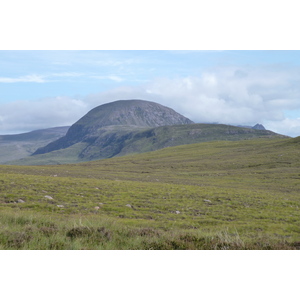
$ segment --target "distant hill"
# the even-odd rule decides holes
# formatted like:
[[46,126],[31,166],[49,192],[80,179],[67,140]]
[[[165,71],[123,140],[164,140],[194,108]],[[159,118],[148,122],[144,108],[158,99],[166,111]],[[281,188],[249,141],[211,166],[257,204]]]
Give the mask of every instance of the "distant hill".
[[36,130],[31,132],[19,134],[4,135],[0,135],[0,163],[1,163],[26,157],[30,155],[34,152],[40,147],[44,146],[53,141],[65,135],[69,127],[65,126],[66,127],[58,127],[46,129]]
[[20,160],[11,161],[7,164],[39,165],[44,164],[55,164],[74,163],[108,158],[136,153],[141,153],[181,145],[212,141],[235,141],[248,139],[267,138],[283,138],[283,136],[267,130],[258,128],[247,128],[218,124],[196,124],[169,108],[153,102],[138,100],[121,100],[106,104],[96,107],[71,126],[65,135],[39,148],[29,157],[25,157]]
[[239,125],[237,125],[237,127],[250,128],[258,130],[266,130],[266,128],[261,124],[257,124],[253,126]]
[[179,114],[172,109],[153,102],[141,100],[121,100],[105,104],[94,108],[73,125],[70,128],[65,136],[50,144],[37,150],[33,155],[46,153],[57,150],[66,148],[80,142],[94,143],[99,137],[107,133],[115,133],[119,131],[127,134],[145,128],[150,128],[167,125],[189,124],[193,124],[193,122],[187,118]]

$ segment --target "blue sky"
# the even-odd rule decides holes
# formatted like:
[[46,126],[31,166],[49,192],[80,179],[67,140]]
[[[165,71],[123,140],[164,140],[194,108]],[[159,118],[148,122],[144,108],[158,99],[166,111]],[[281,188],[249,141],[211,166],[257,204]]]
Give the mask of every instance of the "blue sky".
[[92,108],[98,105],[120,99],[143,99],[157,102],[172,108],[196,122],[216,122],[237,125],[254,125],[261,122],[268,129],[291,136],[300,136],[300,51],[219,51],[134,50],[108,50],[98,51],[52,50],[46,51],[0,50],[0,134],[18,133],[38,129],[72,124]]
[[1,90],[0,99],[1,103],[19,100],[31,100],[42,98],[60,96],[85,96],[89,94],[101,92],[122,85],[135,85],[161,77],[174,78],[179,77],[198,76],[205,70],[229,66],[269,66],[267,65],[300,66],[300,56],[298,51],[158,51],[116,51],[0,51],[0,86]]

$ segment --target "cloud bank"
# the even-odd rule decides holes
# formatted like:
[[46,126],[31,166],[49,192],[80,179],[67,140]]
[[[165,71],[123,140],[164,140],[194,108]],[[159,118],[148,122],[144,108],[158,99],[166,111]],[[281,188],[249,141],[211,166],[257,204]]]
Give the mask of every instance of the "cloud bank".
[[98,99],[105,99],[109,101],[120,99],[140,98],[158,102],[172,108],[196,122],[209,123],[213,122],[237,125],[254,125],[261,122],[270,130],[292,136],[300,136],[300,118],[288,118],[285,111],[300,111],[300,68],[278,66],[274,65],[262,67],[229,67],[203,72],[199,76],[179,78],[158,78],[138,87],[122,87],[103,93],[87,97],[88,102],[96,104]]
[[168,78],[158,78],[136,86],[120,86],[115,89],[96,94],[88,95],[80,99],[61,97],[51,98],[33,101],[22,101],[1,105],[0,118],[0,132],[17,132],[57,126],[70,125],[76,121],[94,107],[105,103],[121,99],[143,99],[157,102],[170,107],[196,122],[203,122],[208,123],[213,122],[237,125],[254,125],[258,123],[264,124],[267,129],[291,136],[300,136],[300,119],[287,116],[286,111],[300,111],[300,68],[274,65],[272,66],[250,67],[225,67],[203,72],[197,76]]
[[90,108],[83,101],[66,97],[57,97],[53,98],[49,98],[33,101],[19,101],[8,103],[1,105],[0,118],[0,134],[11,133],[17,133],[26,132],[39,129],[42,129],[60,126],[68,126],[75,122],[85,114]]

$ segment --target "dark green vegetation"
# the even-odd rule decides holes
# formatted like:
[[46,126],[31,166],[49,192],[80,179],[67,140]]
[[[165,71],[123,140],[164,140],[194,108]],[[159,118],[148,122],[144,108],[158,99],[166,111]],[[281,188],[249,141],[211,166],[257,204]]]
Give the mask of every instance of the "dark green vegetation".
[[106,126],[97,131],[97,137],[92,138],[90,135],[82,141],[74,144],[66,148],[43,154],[31,156],[20,160],[9,162],[9,164],[26,165],[39,165],[73,163],[94,160],[139,153],[149,152],[168,147],[212,141],[230,141],[247,140],[261,138],[287,138],[283,136],[267,130],[257,130],[249,128],[244,128],[227,125],[211,124],[191,124],[189,125],[184,125],[162,126],[148,129],[129,126]]
[[46,166],[0,166],[0,249],[300,249],[300,198],[300,139],[275,138],[229,141],[208,142],[167,148],[152,152],[77,164]]
[[69,127],[55,127],[57,128],[52,128],[33,131],[28,133],[17,134],[7,135],[0,135],[0,164],[8,161],[20,159],[28,156],[35,152],[38,148],[44,146],[57,139],[65,135]]

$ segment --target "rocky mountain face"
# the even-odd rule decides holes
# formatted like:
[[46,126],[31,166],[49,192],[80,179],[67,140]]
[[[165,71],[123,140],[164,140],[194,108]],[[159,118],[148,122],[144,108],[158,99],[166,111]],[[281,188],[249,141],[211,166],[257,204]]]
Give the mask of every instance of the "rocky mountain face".
[[93,109],[73,125],[87,127],[95,126],[93,127],[103,127],[113,125],[128,125],[142,127],[155,127],[168,125],[191,124],[194,122],[176,112],[172,109],[153,102],[141,100],[120,100],[99,106]]
[[33,155],[46,153],[57,150],[66,148],[78,143],[82,142],[90,144],[94,143],[99,137],[105,135],[106,141],[112,143],[116,135],[121,132],[122,134],[131,134],[142,129],[151,128],[168,125],[174,125],[193,124],[192,121],[176,112],[170,108],[161,105],[157,103],[141,100],[121,100],[110,103],[104,104],[93,109],[74,124],[70,128],[65,136],[55,141],[44,147],[39,148]]
[[257,124],[251,128],[254,128],[252,129],[259,130],[266,130],[264,126],[261,124]]

